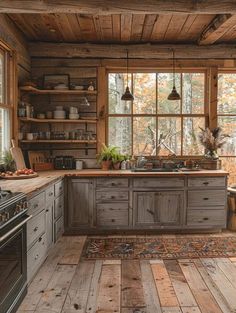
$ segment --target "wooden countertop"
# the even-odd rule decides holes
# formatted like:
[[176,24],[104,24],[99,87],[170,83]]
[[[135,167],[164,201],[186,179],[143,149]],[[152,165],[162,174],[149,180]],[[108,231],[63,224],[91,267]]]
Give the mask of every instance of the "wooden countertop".
[[195,177],[200,176],[226,176],[229,174],[225,171],[221,170],[206,170],[182,172],[132,172],[129,170],[115,170],[103,171],[99,169],[85,169],[80,171],[76,170],[63,170],[39,172],[39,176],[35,178],[18,180],[12,180],[0,179],[0,187],[6,190],[10,190],[13,192],[23,192],[30,196],[38,192],[50,184],[57,181],[66,176],[67,177],[176,177],[191,176]]

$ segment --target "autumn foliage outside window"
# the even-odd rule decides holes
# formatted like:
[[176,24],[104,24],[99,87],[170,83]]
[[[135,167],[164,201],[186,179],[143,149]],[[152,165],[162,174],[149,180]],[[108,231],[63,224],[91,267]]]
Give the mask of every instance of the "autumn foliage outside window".
[[[170,150],[174,152],[178,156],[190,155],[195,156],[204,154],[203,148],[199,143],[198,138],[199,126],[203,128],[206,126],[205,85],[205,72],[184,72],[176,74],[176,87],[181,95],[181,101],[170,101],[166,99],[172,88],[172,81],[173,77],[172,73],[167,72],[157,73],[151,73],[135,73],[129,74],[129,85],[134,96],[134,102],[126,102],[120,99],[126,85],[126,77],[125,73],[110,73],[108,77],[109,81],[108,118],[108,144],[119,146],[122,153],[138,155],[157,156],[166,156],[170,154]],[[159,146],[160,141],[164,139],[164,145]],[[166,149],[165,146],[171,149]]]

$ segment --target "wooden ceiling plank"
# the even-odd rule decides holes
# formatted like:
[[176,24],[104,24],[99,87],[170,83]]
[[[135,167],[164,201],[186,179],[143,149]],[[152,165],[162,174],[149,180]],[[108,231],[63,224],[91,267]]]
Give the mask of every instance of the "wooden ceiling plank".
[[61,42],[63,42],[63,36],[57,24],[56,19],[54,14],[43,14],[42,17],[50,35],[51,36],[49,36],[52,41]]
[[163,59],[170,59],[170,50],[175,48],[176,58],[185,59],[209,59],[213,58],[218,59],[232,59],[236,58],[236,45],[225,45],[203,46],[184,44],[160,44],[118,45],[106,44],[108,45],[100,44],[84,44],[62,43],[42,43],[38,42],[29,44],[29,51],[32,57],[59,57],[76,58],[74,57],[83,58],[123,58],[125,52],[128,48],[130,58],[138,58],[142,59],[146,58]]
[[142,0],[131,1],[123,0],[105,0],[101,1],[95,0],[71,0],[67,1],[59,0],[49,0],[45,1],[39,0],[1,0],[0,5],[0,13],[67,13],[90,14],[97,14],[101,15],[110,14],[125,14],[129,13],[152,14],[163,14],[174,13],[179,14],[183,13],[190,14],[236,14],[236,4],[235,0],[206,0],[202,1],[190,0],[146,0],[145,2]]
[[143,29],[141,41],[146,42],[150,41],[153,30],[155,23],[158,19],[158,15],[154,14],[149,14],[145,16],[144,24]]
[[214,19],[215,15],[209,15],[205,14],[207,15],[197,15],[188,32],[186,37],[186,41],[197,42],[197,41],[199,38],[204,29],[208,26],[210,22]]
[[188,40],[188,36],[189,30],[190,30],[192,25],[196,19],[197,17],[197,15],[188,15],[188,16],[178,36],[178,40],[181,41],[185,41],[187,37]]
[[[77,14],[72,14],[68,15],[68,20],[70,27],[73,32],[74,35],[76,39],[76,41],[81,41],[82,39],[82,33],[79,22],[78,21]],[[70,17],[71,15],[71,19]]]
[[96,33],[97,40],[100,41],[102,40],[102,32],[100,23],[99,16],[95,15],[96,16],[93,16],[94,25]]
[[132,42],[138,42],[140,41],[142,36],[143,28],[145,17],[145,15],[143,14],[134,14],[133,16],[132,25],[131,34],[131,38],[130,38]]
[[27,20],[25,14],[8,14],[8,16],[15,24],[25,36],[28,40],[37,40],[37,35],[34,30],[32,26],[31,28],[31,23],[29,23],[28,18]]
[[203,32],[200,37],[198,41],[199,45],[205,45],[212,44],[218,40],[230,29],[234,26],[236,25],[236,17],[235,15],[227,14],[221,14],[216,16]]
[[93,16],[91,15],[77,15],[77,17],[79,24],[81,32],[82,36],[83,34],[83,39],[87,41],[95,41],[97,40],[97,36],[94,23]]
[[171,41],[177,41],[178,36],[181,31],[182,27],[183,27],[185,22],[186,22],[188,16],[186,15],[173,15],[171,19],[164,37],[164,41],[170,42]]
[[126,42],[130,41],[131,35],[132,15],[130,14],[122,14],[121,17],[121,42]]
[[234,43],[236,39],[236,25],[233,27],[224,34],[217,42],[218,43],[232,43],[230,42]]
[[69,16],[66,14],[55,14],[55,20],[61,34],[62,34],[64,42],[72,42],[77,41],[77,38],[75,33],[74,32],[74,28],[73,30],[69,21]]
[[120,42],[121,38],[121,15],[117,14],[113,14],[112,17],[112,23],[113,39],[115,41]]
[[112,20],[111,16],[107,15],[103,15],[99,16],[100,25],[101,25],[102,40],[106,41],[111,42],[113,37],[111,36],[113,35],[112,28]]
[[167,30],[167,29],[172,17],[172,15],[159,15],[154,25],[153,30],[151,36],[151,41],[154,42],[159,42],[164,40],[165,34]]

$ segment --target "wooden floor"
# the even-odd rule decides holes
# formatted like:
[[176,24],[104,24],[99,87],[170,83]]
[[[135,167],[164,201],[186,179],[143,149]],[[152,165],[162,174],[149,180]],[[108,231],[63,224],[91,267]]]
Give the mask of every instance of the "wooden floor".
[[111,312],[132,313],[221,313],[236,312],[236,258],[215,258],[160,261],[162,260],[111,260],[85,260],[79,261],[85,237],[62,237],[53,249],[31,284],[26,297],[17,313],[107,313]]

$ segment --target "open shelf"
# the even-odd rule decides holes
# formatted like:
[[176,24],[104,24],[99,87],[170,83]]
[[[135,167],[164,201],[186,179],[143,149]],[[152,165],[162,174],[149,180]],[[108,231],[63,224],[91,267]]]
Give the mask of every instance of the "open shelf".
[[88,118],[72,120],[73,119],[46,119],[28,118],[20,118],[19,117],[20,121],[25,122],[43,123],[85,123],[96,124],[97,122],[97,120],[95,119],[90,119]]
[[97,93],[97,91],[96,90],[92,91],[86,90],[72,90],[68,89],[62,90],[54,90],[56,89],[50,90],[46,90],[38,89],[34,87],[28,86],[24,86],[20,87],[20,89],[21,91],[28,92],[32,94],[44,95],[51,94],[66,94],[83,95],[96,95]]
[[95,144],[98,142],[95,140],[88,140],[90,141],[86,140],[55,140],[51,139],[53,140],[22,140],[19,142],[24,143],[59,143],[63,144],[68,143],[87,144]]

